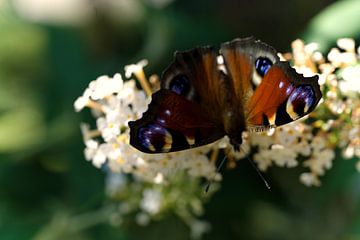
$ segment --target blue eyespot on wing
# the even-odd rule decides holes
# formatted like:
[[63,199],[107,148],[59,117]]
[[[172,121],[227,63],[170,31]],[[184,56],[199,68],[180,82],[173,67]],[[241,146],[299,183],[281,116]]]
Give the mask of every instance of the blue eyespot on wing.
[[171,80],[169,84],[169,89],[177,94],[185,96],[189,94],[191,87],[189,78],[185,75],[184,74],[180,74],[171,79]]
[[265,57],[258,57],[255,62],[255,68],[258,74],[262,77],[266,74],[273,64],[269,58]]
[[212,118],[216,118],[220,121],[219,114],[213,114],[214,112],[219,113],[227,102],[221,93],[221,91],[228,88],[228,78],[224,77],[224,73],[219,70],[217,60],[218,53],[212,46],[204,46],[181,52],[176,52],[173,61],[164,71],[161,77],[161,89],[167,89],[177,94],[182,96],[189,101],[196,102],[209,112]]
[[138,139],[139,144],[145,148],[153,152],[166,152],[170,151],[172,144],[172,136],[170,132],[160,125],[155,123],[151,123],[153,124],[146,125],[138,129],[137,137]]
[[139,120],[129,122],[130,132],[130,144],[139,150],[146,153],[161,153],[179,151],[211,143],[219,139],[225,135],[221,125],[218,125],[209,118],[209,114],[196,102],[187,100],[186,98],[168,89],[163,89],[153,94],[151,103],[149,104],[148,109]]

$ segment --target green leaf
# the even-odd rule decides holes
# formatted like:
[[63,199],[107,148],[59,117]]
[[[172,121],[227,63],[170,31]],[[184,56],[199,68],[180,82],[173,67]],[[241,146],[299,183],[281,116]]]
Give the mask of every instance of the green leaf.
[[322,50],[328,49],[335,41],[339,38],[349,37],[356,38],[360,36],[360,0],[345,0],[343,1],[339,1],[329,6],[312,20],[308,28],[305,32],[304,37],[305,41],[310,42],[315,42],[319,43]]

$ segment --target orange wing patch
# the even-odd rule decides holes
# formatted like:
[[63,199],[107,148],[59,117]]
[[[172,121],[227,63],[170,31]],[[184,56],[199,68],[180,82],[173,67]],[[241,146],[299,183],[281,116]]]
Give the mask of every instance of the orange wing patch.
[[278,108],[290,95],[295,88],[288,79],[282,70],[279,66],[272,66],[264,77],[261,83],[256,90],[247,105],[247,120],[250,125],[259,126],[275,126],[276,115]]
[[230,78],[232,79],[231,84],[237,99],[241,99],[243,100],[248,97],[244,95],[252,95],[252,86],[250,81],[253,71],[253,64],[250,60],[249,56],[248,56],[241,52],[236,50],[227,48],[222,48],[222,52]]

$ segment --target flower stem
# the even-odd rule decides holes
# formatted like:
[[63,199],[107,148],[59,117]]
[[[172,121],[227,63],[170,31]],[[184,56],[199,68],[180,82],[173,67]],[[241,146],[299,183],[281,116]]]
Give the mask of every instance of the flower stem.
[[103,108],[101,104],[91,100],[89,100],[86,105],[87,107],[97,110],[101,112],[103,112]]
[[219,150],[217,147],[215,150],[214,148],[211,154],[210,161],[211,164],[215,164],[218,158]]
[[150,96],[152,95],[152,91],[149,83],[147,79],[143,70],[141,68],[141,70],[134,72],[134,74],[137,78],[142,88],[148,96]]

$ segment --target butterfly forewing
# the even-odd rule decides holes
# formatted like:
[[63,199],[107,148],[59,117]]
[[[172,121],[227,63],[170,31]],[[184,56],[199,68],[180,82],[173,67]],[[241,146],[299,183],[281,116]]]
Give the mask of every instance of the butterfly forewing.
[[253,89],[261,82],[263,75],[256,70],[256,64],[259,59],[268,59],[270,65],[277,63],[279,59],[274,49],[268,45],[251,37],[250,38],[240,39],[236,39],[232,41],[224,43],[221,46],[220,53],[223,57],[231,83],[237,103],[241,103],[248,100],[253,93]]
[[140,120],[130,123],[131,135],[131,144],[142,151],[152,153],[177,151],[208,144],[217,140],[225,135],[222,124],[222,118],[219,112],[224,104],[224,96],[218,93],[225,83],[223,76],[217,68],[216,51],[211,47],[200,47],[188,51],[175,53],[174,60],[163,73],[161,79],[161,90],[152,96],[152,101],[149,106],[147,111]]
[[[224,96],[218,92],[226,87],[224,85],[228,83],[228,82],[224,80],[224,76],[217,67],[217,53],[213,47],[199,47],[187,51],[175,53],[175,59],[163,73],[161,79],[161,88],[168,89],[188,99],[196,102],[203,106],[209,113],[218,112],[224,105]],[[214,114],[215,119],[218,115]],[[219,118],[218,121],[222,122]]]

